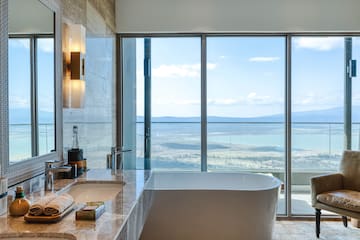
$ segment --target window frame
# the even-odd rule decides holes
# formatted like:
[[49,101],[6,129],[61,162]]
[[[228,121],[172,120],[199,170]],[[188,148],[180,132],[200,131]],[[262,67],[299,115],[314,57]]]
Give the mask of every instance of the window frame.
[[[38,103],[39,105],[38,96],[38,88],[37,90],[38,82],[38,76],[37,72],[38,60],[38,39],[44,39],[46,38],[55,40],[54,34],[9,34],[8,40],[15,39],[24,39],[29,40],[30,44],[30,59],[29,57],[30,65],[30,96],[31,104],[30,108],[31,116],[31,124],[30,122],[31,128],[31,158],[39,156],[39,135],[38,128],[39,130],[38,117]],[[56,110],[55,101],[55,87],[54,89],[54,115]],[[56,130],[56,125],[55,116],[54,117],[54,125]],[[53,81],[54,87],[55,85],[55,75]],[[56,132],[54,136],[56,143]],[[23,159],[19,161],[23,161],[27,159]],[[55,151],[57,150],[55,144]],[[11,160],[9,154],[9,161]],[[54,59],[54,65],[55,63],[55,57]]]
[[44,166],[45,161],[54,159],[59,160],[63,160],[62,127],[62,64],[62,36],[61,19],[62,15],[59,3],[55,0],[38,0],[54,13],[54,78],[55,83],[54,87],[55,115],[55,147],[56,151],[39,156],[33,157],[15,164],[9,164],[9,124],[8,79],[8,10],[8,0],[1,0],[0,5],[1,18],[0,19],[1,24],[0,47],[1,56],[0,61],[0,103],[0,142],[1,142],[0,146],[1,176],[8,177],[8,186],[11,186],[43,173],[45,168]]
[[[207,172],[207,97],[206,86],[207,82],[206,69],[206,60],[207,56],[206,49],[207,37],[285,37],[285,83],[284,87],[285,94],[284,98],[285,102],[284,107],[285,121],[284,125],[285,131],[285,186],[286,190],[285,195],[285,214],[279,214],[278,217],[291,219],[296,218],[308,218],[313,215],[303,214],[292,214],[292,200],[291,196],[292,186],[291,178],[292,174],[292,168],[291,164],[292,160],[292,94],[291,68],[292,42],[293,37],[360,37],[360,33],[352,32],[320,32],[316,33],[310,32],[280,32],[276,33],[260,32],[246,32],[242,33],[157,33],[117,33],[117,44],[117,81],[121,86],[123,83],[122,54],[122,40],[127,38],[166,37],[197,37],[201,38],[201,171]],[[119,127],[116,133],[117,145],[121,147],[122,139],[122,132],[118,130],[122,128],[122,119],[123,115],[122,108],[117,106],[116,110],[120,119],[117,120]],[[117,92],[117,105],[121,104],[122,95],[122,90]],[[343,121],[350,121],[351,127],[351,118]],[[351,138],[352,132],[349,137],[347,134],[347,139]]]

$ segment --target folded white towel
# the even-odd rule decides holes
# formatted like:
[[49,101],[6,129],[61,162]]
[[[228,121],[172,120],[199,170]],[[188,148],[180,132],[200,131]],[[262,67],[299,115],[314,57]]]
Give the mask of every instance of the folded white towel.
[[56,195],[54,194],[52,194],[42,198],[31,205],[29,211],[30,215],[34,215],[36,216],[43,215],[44,211],[45,208],[47,204],[51,201],[56,198]]
[[57,197],[51,201],[46,205],[44,210],[44,214],[48,216],[61,214],[63,212],[70,206],[72,205],[74,201],[72,196],[68,194],[65,193]]

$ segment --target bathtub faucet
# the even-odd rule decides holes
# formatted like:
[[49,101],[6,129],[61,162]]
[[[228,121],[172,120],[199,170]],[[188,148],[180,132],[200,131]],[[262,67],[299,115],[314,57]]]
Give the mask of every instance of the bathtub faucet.
[[60,163],[60,161],[56,160],[50,160],[45,162],[45,191],[52,191],[54,186],[54,174],[60,172],[69,172],[71,171],[71,167],[69,166],[53,166]]

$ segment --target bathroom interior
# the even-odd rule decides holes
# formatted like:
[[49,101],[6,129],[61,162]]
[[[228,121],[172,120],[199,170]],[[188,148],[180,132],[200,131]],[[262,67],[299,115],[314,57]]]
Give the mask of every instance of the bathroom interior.
[[360,239],[360,110],[360,87],[356,61],[360,55],[360,2],[352,0],[346,4],[336,0],[272,0],[233,1],[199,0],[194,1],[138,0],[0,0],[0,239],[120,239],[124,240],[199,239],[252,239],[256,240],[311,239]]

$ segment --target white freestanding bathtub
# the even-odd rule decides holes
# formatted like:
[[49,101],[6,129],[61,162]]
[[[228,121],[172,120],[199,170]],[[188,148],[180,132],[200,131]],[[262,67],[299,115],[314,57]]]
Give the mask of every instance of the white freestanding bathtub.
[[272,236],[272,231],[275,220],[280,181],[273,177],[264,175],[247,173],[185,173],[154,172],[148,182],[145,191],[151,191],[153,195],[153,203],[141,236],[141,240],[204,240],[241,240],[270,240]]

